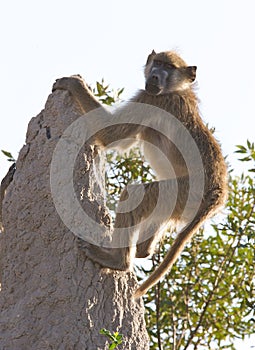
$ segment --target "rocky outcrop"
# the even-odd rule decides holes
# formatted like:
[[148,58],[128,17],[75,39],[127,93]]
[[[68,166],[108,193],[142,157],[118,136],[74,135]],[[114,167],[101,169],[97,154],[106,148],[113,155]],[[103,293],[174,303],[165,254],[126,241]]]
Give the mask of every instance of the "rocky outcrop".
[[[131,295],[137,283],[134,274],[102,269],[87,258],[77,245],[78,238],[64,225],[55,208],[52,197],[50,185],[50,168],[53,152],[58,141],[66,128],[81,115],[81,110],[67,91],[56,90],[49,96],[44,110],[29,122],[25,145],[20,151],[14,178],[7,189],[3,203],[3,229],[0,235],[1,251],[0,332],[0,348],[5,350],[54,349],[108,349],[108,340],[98,332],[103,328],[123,333],[123,343],[117,349],[126,349],[143,350],[148,349],[148,339],[143,314],[144,310],[142,303],[132,300]],[[97,183],[102,177],[98,166],[94,161],[93,149],[87,145],[80,152],[76,162],[73,180],[77,193],[86,193],[78,198],[84,208],[89,207],[91,212],[97,213],[96,220],[103,225],[108,221],[107,212],[98,198],[103,194],[98,192],[91,195],[92,191],[100,191],[103,185]]]

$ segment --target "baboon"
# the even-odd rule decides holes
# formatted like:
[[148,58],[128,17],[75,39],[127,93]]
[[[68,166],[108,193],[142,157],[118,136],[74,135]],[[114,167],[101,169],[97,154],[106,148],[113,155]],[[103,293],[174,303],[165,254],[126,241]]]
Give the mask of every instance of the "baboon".
[[[182,225],[173,244],[160,265],[143,284],[139,287],[134,296],[136,298],[141,296],[163,276],[168,272],[182,251],[186,243],[208,218],[215,214],[224,205],[227,195],[227,172],[225,162],[219,145],[200,117],[197,98],[193,86],[196,76],[196,66],[188,66],[177,53],[170,51],[157,53],[153,50],[148,57],[145,67],[145,90],[141,90],[128,102],[114,112],[113,117],[114,125],[103,128],[94,135],[90,142],[102,149],[112,148],[125,149],[138,142],[142,145],[145,157],[157,176],[157,181],[144,184],[134,184],[127,187],[122,193],[117,210],[115,224],[113,232],[113,242],[118,242],[118,236],[121,230],[126,230],[127,237],[125,243],[121,246],[115,245],[112,249],[85,244],[84,249],[88,257],[104,267],[121,270],[129,270],[135,257],[140,258],[153,254],[156,244],[160,240],[167,224],[173,230]],[[67,89],[82,106],[86,104],[87,92],[80,79],[58,80],[54,88]]]

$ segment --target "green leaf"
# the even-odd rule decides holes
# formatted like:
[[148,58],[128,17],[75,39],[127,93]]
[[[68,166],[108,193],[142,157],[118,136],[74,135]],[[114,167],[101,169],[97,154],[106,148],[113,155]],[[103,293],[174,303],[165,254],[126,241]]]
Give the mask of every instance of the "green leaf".
[[109,346],[109,349],[115,349],[118,345],[122,344],[122,339],[123,335],[118,332],[114,332],[113,334],[108,330],[104,328],[99,331],[100,334],[104,335],[112,341]]
[[11,162],[16,162],[16,161],[10,152],[9,152],[2,150],[0,151],[7,157],[9,158],[7,160]]
[[6,157],[13,158],[12,154],[9,152],[2,150],[1,151]]
[[123,93],[124,89],[123,87],[122,89],[120,89],[117,93],[118,99],[122,93]]
[[96,82],[97,89],[99,97],[100,96],[104,94],[102,93],[104,93],[102,84],[101,84],[98,82]]
[[236,153],[240,153],[241,150],[242,153],[245,153],[247,151],[246,147],[245,147],[242,145],[236,145],[236,147],[240,150],[238,151],[236,151]]

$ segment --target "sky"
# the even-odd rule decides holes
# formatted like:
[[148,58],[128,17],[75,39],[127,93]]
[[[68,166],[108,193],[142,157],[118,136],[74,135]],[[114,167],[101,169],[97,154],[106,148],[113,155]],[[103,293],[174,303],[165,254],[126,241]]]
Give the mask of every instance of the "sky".
[[[144,87],[143,68],[148,55],[153,49],[157,52],[174,49],[178,51],[188,64],[197,66],[197,93],[200,100],[200,109],[205,122],[216,128],[215,136],[221,143],[224,155],[228,156],[228,161],[237,173],[242,170],[243,164],[237,161],[234,153],[236,144],[245,144],[247,139],[255,142],[255,115],[254,111],[255,89],[255,22],[254,18],[255,4],[254,0],[216,0],[212,1],[194,0],[161,0],[155,1],[149,0],[109,1],[63,0],[11,0],[1,1],[0,14],[0,32],[1,54],[0,75],[1,79],[0,90],[1,101],[0,148],[11,152],[16,159],[24,142],[28,121],[43,109],[55,79],[79,73],[91,86],[103,78],[115,89],[125,87],[123,98],[127,99],[133,95],[136,90]],[[4,176],[10,164],[6,161],[6,157],[0,154],[0,179]],[[248,341],[239,347],[243,350],[250,349]]]

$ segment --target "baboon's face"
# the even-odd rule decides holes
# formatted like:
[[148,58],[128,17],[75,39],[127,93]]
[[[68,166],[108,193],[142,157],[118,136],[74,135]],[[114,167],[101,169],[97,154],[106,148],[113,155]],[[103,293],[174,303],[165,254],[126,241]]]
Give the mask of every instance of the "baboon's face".
[[145,77],[146,79],[145,88],[148,93],[152,95],[158,95],[171,93],[175,91],[185,90],[190,87],[191,83],[195,80],[196,76],[196,66],[187,66],[185,62],[174,52],[166,52],[157,54],[153,51],[148,57],[147,62],[145,68]]

